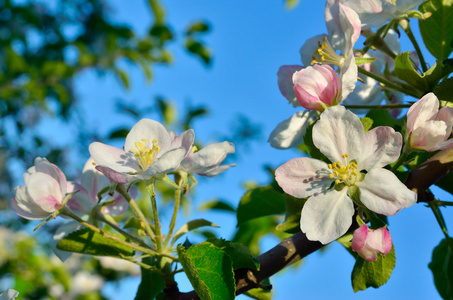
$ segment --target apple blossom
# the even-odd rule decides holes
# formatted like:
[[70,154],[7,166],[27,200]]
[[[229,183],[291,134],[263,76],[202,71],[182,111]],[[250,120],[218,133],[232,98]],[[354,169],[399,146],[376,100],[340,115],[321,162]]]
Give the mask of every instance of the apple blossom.
[[205,147],[198,151],[193,152],[189,152],[187,156],[181,163],[181,169],[189,173],[195,173],[203,176],[212,177],[217,175],[221,173],[227,169],[236,165],[234,164],[219,165],[226,159],[227,154],[234,153],[235,149],[234,144],[226,141],[225,142],[212,144]]
[[51,163],[45,158],[37,157],[34,162],[34,166],[30,168],[23,174],[25,186],[17,186],[15,189],[15,196],[11,201],[11,208],[21,217],[32,220],[43,219],[63,207],[67,191],[67,184],[65,176],[57,166]]
[[329,65],[316,65],[312,66],[309,66],[293,73],[294,92],[297,100],[301,106],[307,109],[322,111],[327,107],[338,105],[341,101],[341,83],[339,78],[335,71]]
[[385,255],[389,253],[392,247],[392,241],[391,236],[388,230],[384,227],[374,230],[369,229],[367,225],[363,225],[354,231],[352,241],[352,250],[358,253],[360,257],[368,261],[376,261],[378,258],[378,253]]
[[19,292],[13,289],[9,289],[3,293],[0,294],[0,300],[12,300],[16,299],[17,296],[18,298]]
[[341,0],[345,5],[353,9],[359,16],[362,25],[362,29],[369,29],[373,27],[378,27],[393,19],[398,19],[407,15],[412,10],[427,0],[396,0],[396,5],[387,0],[348,0],[350,1]]
[[[75,182],[68,182],[68,193],[72,192],[79,191],[70,198],[67,205],[74,213],[91,214],[93,208],[98,204],[98,200],[97,196],[101,189],[108,186],[111,181],[95,168],[95,163],[93,159],[89,158],[83,167],[81,178],[81,183],[79,184]],[[111,200],[114,202],[102,208],[102,212],[113,216],[122,214],[127,209],[128,205],[127,201],[121,196],[116,191]]]
[[[353,51],[353,47],[360,35],[361,24],[358,15],[350,8],[342,4],[337,0],[328,0],[326,4],[325,13],[326,24],[328,31],[328,35],[322,34],[309,39],[305,42],[300,51],[302,63],[306,66],[316,63],[334,65],[339,68],[340,78],[342,89],[342,101],[354,90],[357,79],[358,71]],[[340,54],[336,53],[340,50]]]
[[299,65],[282,65],[279,69],[277,73],[278,81],[278,86],[281,93],[294,107],[299,107],[300,105],[298,101],[294,92],[293,74],[297,71],[299,71],[304,67]]
[[278,124],[276,128],[272,131],[268,140],[272,147],[279,149],[285,149],[289,148],[294,147],[302,143],[305,134],[308,127],[316,118],[313,111],[301,111],[296,113],[288,119]]
[[453,146],[453,139],[449,138],[452,132],[453,120],[453,109],[449,107],[444,107],[439,110],[439,101],[434,93],[428,93],[409,108],[407,115],[407,122],[406,139],[408,139],[410,147],[414,149],[429,151],[442,150],[450,148]]
[[354,212],[353,199],[358,205],[362,205],[370,210],[382,215],[394,215],[403,208],[413,205],[416,201],[418,195],[411,191],[390,171],[383,167],[395,161],[399,156],[403,139],[400,134],[389,127],[377,127],[365,133],[364,128],[358,116],[340,106],[334,106],[325,110],[321,115],[319,121],[313,126],[313,143],[332,163],[328,164],[323,161],[305,157],[292,159],[278,168],[275,173],[278,184],[286,193],[298,198],[304,198],[309,197],[302,209],[300,227],[309,240],[317,240],[324,244],[331,242],[344,234],[351,225]]
[[90,153],[97,165],[96,169],[100,171],[108,178],[112,181],[119,183],[127,183],[137,180],[148,180],[156,175],[163,174],[175,171],[179,168],[181,162],[192,148],[194,137],[193,130],[188,130],[184,132],[179,136],[171,135],[159,122],[149,119],[143,119],[136,123],[128,134],[123,149],[116,148],[96,141],[89,146]]

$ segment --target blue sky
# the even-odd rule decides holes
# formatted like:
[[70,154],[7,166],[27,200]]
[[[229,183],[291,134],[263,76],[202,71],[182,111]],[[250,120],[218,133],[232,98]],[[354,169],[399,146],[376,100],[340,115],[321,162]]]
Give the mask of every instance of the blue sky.
[[[174,64],[170,66],[158,66],[154,68],[154,81],[149,85],[140,70],[125,63],[124,67],[131,73],[131,89],[124,92],[116,79],[109,75],[101,77],[92,72],[85,72],[76,79],[76,92],[80,99],[79,106],[87,125],[104,134],[119,125],[132,121],[117,112],[114,104],[117,98],[149,107],[155,97],[161,95],[170,98],[182,109],[188,102],[192,105],[207,105],[211,114],[197,121],[194,128],[197,138],[205,143],[220,142],[219,137],[227,136],[238,115],[244,115],[254,123],[260,124],[262,132],[260,139],[252,143],[250,148],[237,147],[237,166],[218,178],[200,180],[193,202],[192,218],[205,218],[216,222],[223,237],[229,238],[234,230],[235,218],[213,213],[197,212],[196,207],[203,201],[218,197],[225,198],[236,206],[244,191],[240,183],[250,180],[265,184],[269,178],[263,168],[264,163],[276,167],[301,154],[291,150],[278,150],[271,148],[266,141],[270,133],[277,124],[297,111],[279,94],[276,74],[278,67],[284,64],[300,64],[299,49],[306,39],[326,31],[323,16],[325,2],[303,0],[295,10],[284,10],[283,1],[233,0],[228,1],[186,0],[165,1],[168,21],[177,33],[182,33],[186,25],[193,21],[202,19],[209,22],[213,31],[201,38],[213,51],[213,65],[207,68],[183,51],[181,35],[171,46],[174,55]],[[396,267],[389,282],[378,290],[372,289],[354,294],[350,282],[350,276],[354,263],[352,257],[338,243],[333,243],[324,252],[311,254],[297,269],[291,268],[271,278],[275,290],[273,299],[315,298],[322,299],[439,299],[428,267],[433,249],[443,237],[432,213],[420,203],[411,208],[405,209],[390,219],[390,229],[395,245],[397,260]],[[144,1],[128,1],[116,0],[107,2],[112,6],[112,19],[121,23],[129,24],[139,33],[143,33],[151,22],[149,11]],[[133,299],[139,280],[130,280],[118,289],[108,289],[113,300]],[[264,251],[277,243],[277,239],[269,238],[263,242]],[[452,210],[442,209],[452,229]],[[453,200],[451,196],[440,194],[443,200]],[[186,283],[181,286],[181,290],[192,290]],[[411,49],[407,42],[402,47],[402,51]],[[184,220],[180,219],[178,224],[182,225]],[[88,150],[80,156],[88,155]]]

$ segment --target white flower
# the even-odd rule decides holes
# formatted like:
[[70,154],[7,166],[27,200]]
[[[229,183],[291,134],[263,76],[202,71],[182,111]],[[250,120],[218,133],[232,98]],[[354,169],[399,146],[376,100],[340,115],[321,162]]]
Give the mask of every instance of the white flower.
[[19,292],[13,289],[9,289],[5,292],[0,294],[0,300],[12,300],[16,299],[17,296],[18,298]]
[[301,111],[296,113],[288,119],[278,124],[276,128],[272,132],[268,140],[272,147],[279,149],[284,149],[291,148],[297,146],[302,143],[305,134],[308,127],[315,119],[314,111]]
[[[305,43],[300,50],[302,63],[306,66],[315,63],[334,65],[339,68],[340,77],[342,88],[342,101],[354,90],[357,79],[358,71],[353,51],[353,47],[360,35],[361,24],[358,15],[350,8],[334,0],[328,0],[326,4],[325,15],[326,24],[328,31],[328,35],[322,34],[309,39]],[[340,50],[340,54],[336,53]]]
[[357,188],[360,193],[360,202],[370,210],[382,215],[393,215],[403,208],[413,205],[417,198],[416,194],[408,189],[393,173],[383,167],[395,161],[399,156],[403,139],[400,134],[389,127],[377,127],[365,133],[360,118],[340,105],[325,109],[320,118],[313,128],[313,143],[333,164],[328,164],[319,160],[305,157],[292,159],[278,168],[276,172],[276,179],[281,188],[287,193],[295,197],[302,198],[311,196],[304,205],[301,216],[301,229],[310,240],[317,240],[324,244],[331,242],[344,234],[352,223],[352,217],[354,213],[354,206],[351,197],[357,198]]
[[453,139],[450,138],[452,132],[453,122],[453,109],[449,107],[444,107],[439,110],[439,101],[435,94],[431,93],[428,93],[411,106],[407,114],[407,127],[406,134],[409,135],[409,144],[411,148],[428,151],[443,150],[453,147]]
[[67,184],[65,176],[57,166],[51,163],[45,158],[35,158],[34,166],[30,168],[23,174],[25,186],[17,186],[15,189],[15,196],[11,201],[11,208],[19,215],[24,218],[32,220],[43,219],[62,207],[67,191]]
[[181,169],[189,173],[195,173],[204,176],[211,177],[216,176],[231,167],[236,165],[234,164],[219,165],[226,159],[227,154],[234,153],[235,149],[234,144],[226,141],[225,142],[212,144],[205,147],[198,151],[188,153],[187,157],[181,162]]
[[96,169],[100,171],[108,178],[112,181],[119,183],[128,183],[138,179],[141,180],[147,180],[156,175],[168,173],[175,171],[179,168],[181,162],[191,150],[194,139],[194,135],[193,130],[188,130],[184,132],[179,136],[173,136],[165,129],[163,125],[156,121],[148,119],[143,119],[136,123],[127,136],[125,141],[124,150],[97,142],[92,143],[89,147],[90,153],[97,165]]

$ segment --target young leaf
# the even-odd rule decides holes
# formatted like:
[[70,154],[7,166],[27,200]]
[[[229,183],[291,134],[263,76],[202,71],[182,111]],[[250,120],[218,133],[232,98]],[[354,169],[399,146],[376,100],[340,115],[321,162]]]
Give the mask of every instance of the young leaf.
[[381,286],[386,283],[389,279],[395,266],[396,260],[394,246],[392,249],[387,255],[383,256],[379,254],[378,260],[374,261],[367,261],[358,256],[351,275],[352,284],[354,292],[367,289],[368,287],[372,287],[377,288]]
[[198,228],[206,226],[214,227],[218,228],[219,226],[211,222],[204,219],[197,219],[188,222],[179,228],[174,235],[172,240],[172,244],[182,236],[190,231],[191,231]]
[[220,199],[212,199],[214,200],[207,201],[201,204],[198,208],[200,210],[213,210],[225,212],[235,212],[236,210],[228,203],[224,200]]
[[233,263],[233,270],[241,268],[246,268],[250,269],[259,270],[259,264],[255,258],[252,255],[249,249],[240,243],[233,242],[222,239],[215,238],[211,238],[206,241],[223,250],[228,256],[229,256]]
[[423,20],[419,20],[420,33],[427,48],[434,57],[439,60],[442,60],[448,57],[452,51],[453,35],[452,36],[453,28],[453,0],[432,0],[424,2],[419,8],[422,13],[426,13],[428,12],[432,14],[429,18]]
[[235,286],[233,268],[233,264],[229,256],[222,250],[207,242],[200,244],[194,245],[187,249],[180,245],[177,248],[179,260],[188,278],[201,300],[210,300],[235,299]]
[[443,299],[453,299],[453,253],[448,244],[448,240],[443,239],[438,246],[435,247],[432,254],[432,259],[428,266],[431,270],[433,274],[434,280],[435,285],[439,293]]
[[[86,254],[92,255],[120,257],[125,256],[134,256],[134,251],[130,247],[108,238],[101,234],[93,231],[87,228],[85,228],[71,233],[58,242],[57,248],[61,250]],[[110,231],[109,234],[124,240],[122,235]]]
[[279,214],[283,214],[285,210],[285,203],[284,194],[278,192],[270,186],[260,187],[247,191],[242,198],[237,209],[237,216],[238,226],[247,221],[264,216]]

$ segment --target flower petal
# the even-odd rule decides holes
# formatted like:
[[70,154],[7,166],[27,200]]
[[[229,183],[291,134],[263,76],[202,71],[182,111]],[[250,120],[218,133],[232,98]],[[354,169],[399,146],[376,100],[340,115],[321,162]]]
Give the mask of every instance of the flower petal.
[[72,255],[72,252],[61,250],[57,248],[57,244],[66,236],[73,232],[78,230],[82,228],[81,224],[75,221],[71,221],[60,226],[55,233],[53,237],[53,239],[51,243],[51,247],[56,256],[63,262],[67,259]]
[[26,190],[25,186],[18,186],[15,189],[16,198],[15,196],[10,202],[11,208],[15,212],[20,216],[26,219],[33,220],[38,220],[43,219],[49,216],[49,212],[45,211],[26,195]]
[[328,165],[324,162],[315,159],[303,157],[304,158],[296,158],[292,159],[276,169],[275,174],[276,180],[281,188],[288,194],[298,198],[304,198],[324,191],[329,188],[333,181],[329,176],[332,172],[328,169]]
[[[192,151],[192,147],[194,142],[194,131],[191,129],[185,131],[180,135],[173,138],[171,144],[171,148],[177,148],[182,147],[186,150],[186,154]],[[162,150],[158,153],[163,155],[163,154]],[[160,155],[156,156],[159,157]]]
[[400,133],[395,131],[393,128],[385,126],[379,126],[367,132],[364,137],[361,156],[357,159],[357,163],[360,169],[359,171],[363,170],[363,169],[368,171],[374,168],[381,168],[397,160],[400,154],[402,143],[402,137]]
[[444,121],[439,121],[429,120],[416,128],[412,133],[410,137],[410,145],[412,148],[425,150],[428,151],[433,151],[438,149],[437,146],[444,142],[451,134],[451,128],[448,128]]
[[347,195],[347,188],[340,191],[332,190],[310,197],[305,204],[302,210],[300,226],[301,224],[301,229],[306,235],[309,240],[315,241],[319,241],[324,244],[327,244],[344,235],[351,225],[354,212],[354,208],[352,200]]
[[137,179],[138,175],[135,174],[133,175],[126,174],[118,172],[108,167],[99,165],[97,166],[96,167],[96,171],[97,170],[104,174],[110,181],[118,183],[123,184],[129,183]]
[[357,159],[360,155],[360,150],[363,146],[364,132],[363,126],[358,116],[347,110],[342,106],[333,106],[335,107],[328,108],[321,114],[320,119],[313,127],[313,144],[332,162],[343,161],[342,156],[344,154],[349,154],[349,160]]
[[295,114],[289,118],[278,124],[276,128],[272,131],[268,140],[272,147],[279,149],[285,149],[295,147],[303,142],[303,138],[309,125],[314,121],[314,115],[309,111],[300,111]]
[[90,143],[89,150],[91,156],[98,166],[107,167],[117,172],[127,174],[141,172],[140,168],[137,161],[131,158],[131,156],[127,155],[125,151],[115,147],[101,143],[97,142]]
[[361,250],[365,245],[368,234],[369,233],[367,225],[362,225],[362,226],[354,231],[353,236],[351,243],[352,250],[356,252]]
[[439,109],[439,102],[437,98],[434,93],[428,93],[410,107],[407,114],[407,129],[408,133],[413,132],[417,128],[427,121],[431,119],[435,115],[436,115]]
[[136,123],[128,134],[126,138],[124,149],[127,153],[132,149],[136,149],[135,142],[142,142],[142,139],[146,139],[151,143],[155,139],[157,139],[157,143],[160,147],[160,152],[164,153],[170,148],[171,140],[170,134],[168,132],[162,124],[154,120],[148,119],[142,119]]
[[55,179],[58,183],[62,195],[66,194],[66,188],[67,184],[65,175],[63,173],[56,165],[51,163],[45,158],[37,157],[34,162],[36,172],[40,172],[45,173],[49,175]]
[[279,68],[277,73],[278,79],[278,86],[281,93],[295,108],[301,105],[298,102],[294,93],[293,87],[294,85],[292,80],[293,74],[297,71],[301,70],[303,67],[300,65],[284,65]]
[[50,213],[54,211],[61,206],[64,195],[61,194],[61,190],[59,184],[57,180],[51,176],[45,173],[34,173],[29,179],[27,186],[26,186],[28,193],[35,203],[41,207],[41,209]]
[[186,153],[186,149],[182,147],[178,148],[172,149],[165,153],[154,162],[143,174],[143,178],[146,180],[150,179],[153,176],[159,174],[163,174],[172,172],[176,171],[179,167],[181,162],[185,157]]
[[366,174],[364,180],[355,184],[360,189],[360,200],[367,208],[379,214],[390,216],[394,215],[403,208],[412,206],[417,200],[417,194],[410,190],[397,178],[395,174],[390,171],[385,169],[378,168],[372,170]]
[[191,155],[190,159],[185,159],[180,165],[185,169],[197,173],[202,172],[217,166],[226,158],[227,154],[235,152],[234,144],[226,141],[224,142],[211,144],[203,148],[199,151],[192,154]]

